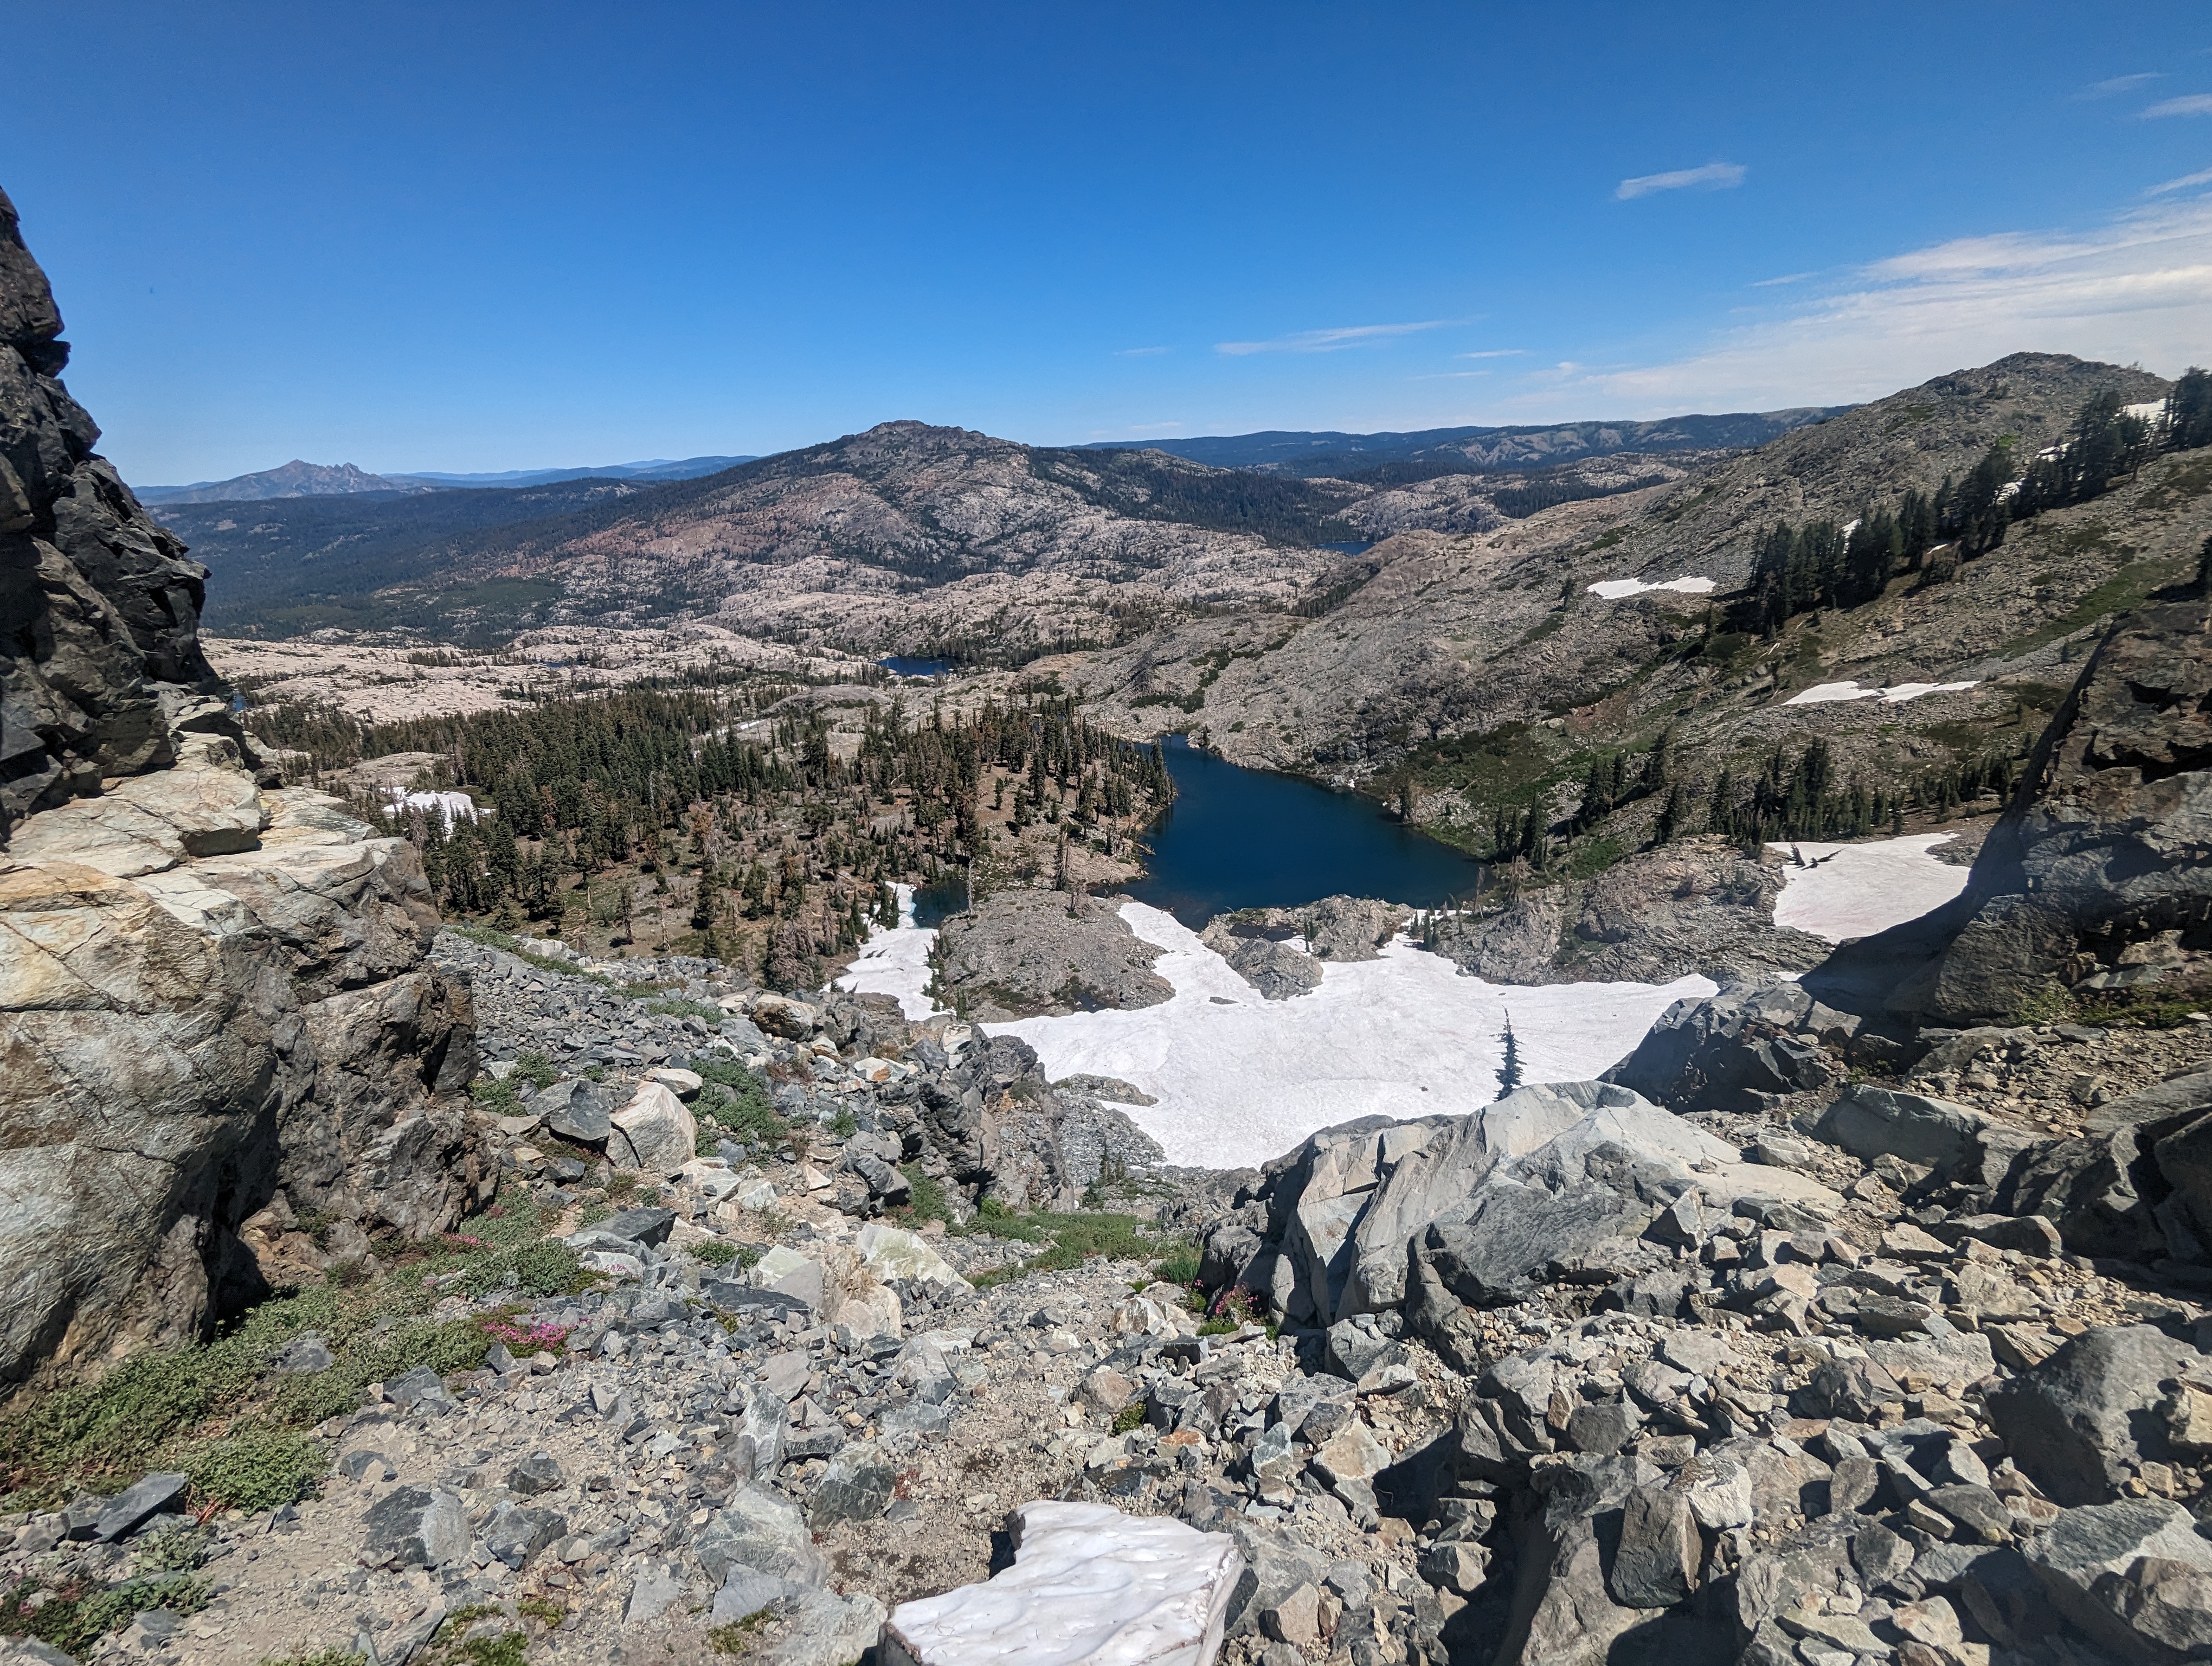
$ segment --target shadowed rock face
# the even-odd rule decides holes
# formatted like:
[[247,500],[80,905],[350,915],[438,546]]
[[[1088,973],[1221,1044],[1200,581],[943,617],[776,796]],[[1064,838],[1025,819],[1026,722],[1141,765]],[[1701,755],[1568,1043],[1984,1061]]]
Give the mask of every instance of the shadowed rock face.
[[162,696],[204,684],[210,678],[195,634],[207,569],[186,559],[184,545],[149,518],[110,465],[93,452],[100,429],[58,379],[70,353],[46,278],[21,242],[14,205],[0,192],[0,839],[23,814],[99,788],[100,780],[162,767],[174,757]]
[[196,638],[204,574],[91,449],[98,430],[54,378],[67,356],[47,282],[19,240],[13,207],[0,195],[0,1389],[26,1377],[86,1375],[142,1346],[190,1341],[222,1315],[321,1259],[298,1218],[322,1219],[333,1256],[360,1256],[374,1236],[422,1237],[450,1226],[479,1193],[476,1136],[459,1093],[476,1070],[471,995],[426,964],[438,917],[411,845],[377,836],[327,794],[280,786],[217,697]]
[[1962,1024],[2008,1018],[2064,986],[2104,988],[2201,976],[2212,939],[2212,604],[2200,599],[2146,607],[2124,618],[2104,641],[2042,741],[2021,793],[1985,844],[1962,903],[1966,917],[1927,983],[1908,994],[1932,1022]]

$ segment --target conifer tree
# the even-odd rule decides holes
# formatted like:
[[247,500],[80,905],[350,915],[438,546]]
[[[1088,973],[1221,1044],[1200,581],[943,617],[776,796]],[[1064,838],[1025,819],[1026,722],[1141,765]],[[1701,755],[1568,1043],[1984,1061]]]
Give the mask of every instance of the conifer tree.
[[1501,1098],[1522,1085],[1522,1069],[1516,1037],[1511,1025],[1509,1009],[1504,1014],[1504,1026],[1500,1037],[1503,1051],[1501,1065],[1496,1078],[1499,1089],[1498,1097]]

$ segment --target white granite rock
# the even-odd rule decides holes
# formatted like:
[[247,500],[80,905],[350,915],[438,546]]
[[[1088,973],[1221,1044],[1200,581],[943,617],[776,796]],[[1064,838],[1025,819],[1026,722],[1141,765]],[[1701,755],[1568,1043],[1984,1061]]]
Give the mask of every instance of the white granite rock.
[[1103,1505],[1036,1502],[1017,1511],[1018,1542],[1013,1566],[987,1582],[897,1607],[884,1631],[882,1655],[886,1666],[981,1666],[984,1663],[1022,1663],[1022,1666],[1209,1666],[1219,1651],[1228,1604],[1244,1564],[1229,1535],[1204,1534],[1170,1517],[1135,1518]]

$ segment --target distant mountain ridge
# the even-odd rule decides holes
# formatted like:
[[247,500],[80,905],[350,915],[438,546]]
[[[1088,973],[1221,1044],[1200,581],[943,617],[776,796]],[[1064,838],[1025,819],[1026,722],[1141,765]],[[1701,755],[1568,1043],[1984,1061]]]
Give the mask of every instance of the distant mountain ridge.
[[137,491],[141,502],[149,506],[258,501],[382,492],[416,493],[434,489],[515,489],[591,478],[661,482],[694,478],[715,473],[755,459],[750,456],[702,456],[681,460],[653,459],[607,465],[474,473],[372,474],[349,463],[331,465],[314,465],[296,459],[278,467],[217,482],[203,482],[184,486],[149,486]]
[[295,459],[276,468],[217,482],[203,482],[184,486],[154,486],[139,489],[137,495],[146,506],[237,501],[255,501],[315,496],[346,496],[370,492],[411,492],[429,489],[409,480],[372,474],[349,463],[331,465],[314,465]]
[[1217,467],[1307,477],[1365,478],[1386,465],[1414,465],[1415,471],[1392,471],[1398,477],[1418,478],[1448,473],[1532,468],[1620,453],[1753,448],[1804,425],[1823,422],[1853,406],[1793,408],[1767,412],[1686,416],[1648,421],[1588,421],[1545,425],[1459,427],[1408,432],[1263,431],[1247,435],[1157,441],[1096,442],[1082,449],[1151,449]]

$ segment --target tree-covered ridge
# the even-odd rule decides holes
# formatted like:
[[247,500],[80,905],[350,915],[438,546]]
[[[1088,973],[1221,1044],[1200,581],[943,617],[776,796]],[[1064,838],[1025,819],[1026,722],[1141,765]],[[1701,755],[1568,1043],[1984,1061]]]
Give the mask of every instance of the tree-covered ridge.
[[1294,547],[1361,540],[1358,530],[1340,518],[1340,511],[1358,495],[1308,481],[1212,468],[1148,450],[1039,449],[1029,452],[1030,471],[1037,478],[1067,487],[1098,506],[1130,518],[1174,522],[1214,531],[1248,533]]
[[927,883],[990,848],[984,807],[1012,832],[1043,822],[1079,836],[1151,820],[1172,793],[1158,750],[1114,739],[1079,716],[1071,700],[986,704],[972,713],[914,720],[896,698],[868,705],[856,748],[842,757],[826,713],[775,687],[739,695],[631,688],[597,698],[556,700],[526,708],[367,726],[314,708],[276,706],[248,719],[262,739],[308,753],[319,771],[404,752],[433,756],[417,786],[465,790],[488,814],[473,822],[385,803],[363,803],[364,812],[416,844],[442,907],[504,925],[620,926],[623,940],[656,926],[664,941],[684,933],[700,952],[759,966],[778,988],[817,982],[820,958],[855,945],[886,911],[888,883]]
[[1730,613],[1735,629],[1771,635],[1790,617],[1823,609],[1855,607],[1880,597],[1894,577],[1917,574],[1928,584],[1954,578],[1960,561],[1971,561],[2001,545],[2011,524],[2053,509],[2094,500],[2162,453],[2212,445],[2212,374],[2193,367],[2177,382],[2157,415],[2130,411],[2114,391],[2098,392],[2083,404],[2067,438],[2030,459],[2020,473],[2013,439],[2000,436],[1963,477],[1947,477],[1933,496],[1908,489],[1894,508],[1870,506],[1845,526],[1825,519],[1793,526],[1778,521],[1760,543],[1749,585]]

